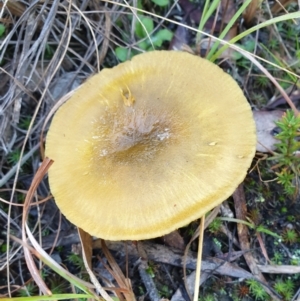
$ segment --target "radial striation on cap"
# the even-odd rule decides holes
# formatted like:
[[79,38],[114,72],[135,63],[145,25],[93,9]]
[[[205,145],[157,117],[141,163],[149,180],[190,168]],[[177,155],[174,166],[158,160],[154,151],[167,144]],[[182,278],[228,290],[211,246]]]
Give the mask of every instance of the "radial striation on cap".
[[255,127],[250,107],[237,83],[219,67],[204,59],[182,52],[153,51],[135,56],[132,60],[121,64],[111,69],[105,69],[88,79],[55,114],[46,139],[46,155],[55,161],[49,172],[50,188],[58,206],[66,217],[77,226],[95,236],[110,240],[135,240],[157,237],[170,232],[200,217],[229,197],[244,178],[254,155],[256,142]]

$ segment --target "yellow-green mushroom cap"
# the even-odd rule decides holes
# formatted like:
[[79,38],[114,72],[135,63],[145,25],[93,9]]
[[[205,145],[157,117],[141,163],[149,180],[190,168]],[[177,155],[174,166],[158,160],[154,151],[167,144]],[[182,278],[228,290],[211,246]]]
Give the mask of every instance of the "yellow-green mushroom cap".
[[182,52],[153,51],[135,56],[132,60],[121,64],[111,69],[105,69],[88,79],[55,114],[48,133],[46,143],[46,155],[55,161],[49,171],[50,188],[58,206],[66,217],[74,224],[92,235],[109,240],[137,240],[157,237],[168,233],[200,217],[229,197],[244,178],[254,155],[256,142],[255,127],[250,107],[237,83],[219,67],[204,59]]

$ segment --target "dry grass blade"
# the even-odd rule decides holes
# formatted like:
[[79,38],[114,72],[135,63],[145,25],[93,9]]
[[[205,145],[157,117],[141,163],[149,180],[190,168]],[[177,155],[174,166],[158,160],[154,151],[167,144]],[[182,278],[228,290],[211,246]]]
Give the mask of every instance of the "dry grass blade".
[[[187,292],[189,296],[190,300],[193,300],[186,281],[187,277],[186,270],[186,266],[188,254],[188,252],[192,243],[200,234],[200,227],[197,228],[197,229],[190,240],[185,249],[183,259],[183,265],[184,281]],[[217,215],[220,209],[220,206],[217,206],[209,215],[206,220],[203,228],[202,231],[204,231],[207,227],[213,220]]]
[[273,6],[272,9],[272,13],[277,14],[282,10],[286,13],[287,13],[286,7],[290,4],[296,1],[294,0],[276,0],[276,1]]
[[248,7],[243,15],[244,19],[245,19],[245,23],[249,25],[254,18],[257,14],[257,11],[261,3],[259,0],[252,0]]
[[200,230],[198,247],[197,262],[196,271],[195,284],[194,295],[194,299],[192,300],[197,301],[199,298],[200,278],[201,272],[202,251],[203,249],[203,241],[205,222],[205,216],[202,216],[200,222]]
[[85,267],[90,277],[90,278],[96,289],[100,294],[106,301],[113,301],[113,300],[107,293],[103,288],[99,282],[91,269],[92,269],[91,261],[92,257],[92,238],[89,234],[82,230],[82,229],[78,228],[78,231],[82,247],[82,254]]
[[267,251],[262,239],[262,238],[259,232],[256,233],[256,234],[260,247],[265,258],[270,264],[271,262],[267,253]]
[[[40,201],[36,202],[33,205],[31,202],[30,206],[34,206],[42,204],[46,202],[52,198],[51,194],[50,196],[49,196],[45,198]],[[14,203],[13,204],[8,201],[7,201],[0,197],[0,201],[9,205],[11,205],[17,207],[24,207],[24,204],[20,204]],[[3,191],[6,189],[1,190]]]
[[[71,283],[75,285],[79,288],[85,292],[90,296],[94,296],[94,295],[91,290],[95,288],[95,286],[75,276],[66,270],[64,269],[53,259],[42,249],[40,245],[33,236],[27,225],[26,224],[26,229],[28,236],[29,239],[31,243],[35,249],[33,252],[36,257],[43,261],[46,265],[50,266],[53,270]],[[94,299],[98,299],[96,295]]]
[[271,75],[267,69],[263,67],[261,63],[258,61],[251,55],[248,52],[241,50],[241,53],[247,58],[266,75],[275,86],[281,94],[295,114],[296,115],[300,114],[299,113],[299,112],[295,105],[289,96],[281,86],[277,80]]
[[[111,30],[112,30],[112,22],[111,17],[107,10],[106,11],[104,7],[105,22],[104,27],[103,42],[102,47],[100,51],[98,59],[99,65],[102,64],[102,63],[105,58],[109,47]],[[99,11],[101,10],[101,6],[96,2],[94,2],[94,6],[95,5],[97,10]]]
[[135,300],[135,297],[131,287],[130,284],[129,280],[125,277],[123,273],[113,257],[107,247],[104,240],[101,240],[101,245],[103,252],[109,263],[112,269],[113,275],[121,289],[124,289],[123,293],[125,297],[126,300],[131,301]]
[[[32,183],[30,187],[26,196],[23,209],[22,228],[22,240],[25,244],[27,241],[26,232],[25,227],[26,229],[26,224],[28,213],[30,207],[30,203],[33,197],[38,186],[47,172],[52,163],[54,162],[47,158],[46,158],[41,165],[33,179]],[[32,256],[28,248],[24,248],[25,261],[30,272],[34,280],[37,284],[42,292],[46,295],[51,295],[52,293],[43,280],[35,264]]]
[[[12,15],[20,17],[24,12],[25,11],[25,7],[21,2],[13,1],[7,1],[6,6],[7,10],[8,9]],[[3,3],[0,3],[0,7],[2,10],[5,6]],[[1,14],[2,16],[2,13]]]
[[141,20],[137,12],[137,11],[136,7],[132,6],[125,0],[124,1],[125,3],[127,8],[131,11],[134,17],[133,22],[133,29],[135,25],[134,24],[136,19],[138,21],[144,30],[149,40],[152,47],[152,49],[156,49],[155,48],[153,44],[152,40],[150,36],[151,33],[148,32],[145,26]]
[[[66,5],[61,5],[59,0],[50,1],[46,0],[41,5],[39,1],[34,1],[26,7],[20,17],[14,21],[14,25],[0,44],[0,61],[5,60],[5,54],[11,52],[9,47],[13,48],[12,59],[3,67],[8,75],[8,80],[2,91],[0,103],[0,113],[9,117],[13,114],[14,123],[18,122],[21,107],[26,106],[26,99],[33,99],[36,92],[41,95],[40,102],[44,103],[45,114],[51,108],[51,104],[56,100],[53,91],[53,77],[72,69],[76,70],[76,74],[82,72],[87,78],[90,73],[95,71],[94,63],[97,62],[99,71],[101,61],[107,52],[112,23],[118,16],[115,5],[108,7],[104,2],[103,10],[105,14],[99,14],[96,10],[91,14],[85,12],[91,1],[83,0],[77,8],[72,1]],[[9,124],[10,118],[0,118],[0,129],[14,130]],[[12,143],[11,138],[1,137],[2,146],[4,150]],[[11,1],[4,1],[2,12],[9,7]],[[87,32],[87,36],[82,36],[82,31],[77,28],[84,28]],[[64,93],[73,85],[68,83],[64,88]],[[88,43],[90,34],[93,38],[94,43]],[[73,51],[81,46],[81,52]],[[100,55],[94,55],[101,49]],[[12,106],[14,110],[10,113]]]
[[[44,49],[43,41],[45,41],[49,33],[50,23],[55,20],[56,11],[58,0],[50,8],[49,13],[45,20],[45,27],[42,29],[38,39],[32,43],[33,36],[41,19],[42,14],[36,19],[35,11],[31,12],[35,8],[36,2],[33,2],[19,19],[15,25],[6,37],[0,47],[1,51],[0,57],[2,61],[4,54],[9,46],[12,39],[19,25],[23,23],[17,36],[21,37],[25,36],[23,46],[19,37],[14,48],[15,54],[11,63],[10,67],[14,66],[15,70],[11,67],[7,73],[15,75],[10,77],[10,82],[7,91],[2,98],[5,101],[1,103],[0,108],[6,113],[5,109],[15,106],[11,116],[15,123],[18,122],[21,103],[21,100],[25,98],[20,95],[24,95],[31,97],[31,93],[27,92],[26,87],[29,83],[38,61],[39,55]],[[12,203],[22,160],[26,144],[32,132],[33,124],[41,106],[47,90],[46,88],[36,107],[31,119],[30,125],[26,134],[20,155],[20,159],[16,167],[16,174],[11,195],[10,203]],[[8,290],[10,295],[9,267],[7,265]],[[10,233],[10,218],[8,222],[7,232]],[[11,206],[9,206],[8,214],[9,218],[11,214]],[[7,244],[9,247],[9,236],[7,236]],[[7,261],[9,256],[9,250],[7,253]],[[49,3],[46,0],[44,7]],[[5,124],[0,126],[6,127],[8,125]],[[28,256],[30,255],[27,250],[26,252]],[[44,293],[48,290],[44,288]],[[49,76],[52,78],[53,74]],[[24,229],[24,222],[23,224],[23,231]]]

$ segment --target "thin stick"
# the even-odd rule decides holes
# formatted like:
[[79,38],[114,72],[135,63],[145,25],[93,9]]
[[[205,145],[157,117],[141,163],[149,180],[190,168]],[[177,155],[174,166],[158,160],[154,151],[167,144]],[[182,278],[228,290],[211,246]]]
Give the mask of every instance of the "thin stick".
[[201,268],[202,254],[203,244],[204,230],[205,216],[204,214],[201,218],[200,223],[199,235],[198,250],[197,260],[196,271],[195,283],[194,296],[193,301],[198,301],[199,295],[200,282]]

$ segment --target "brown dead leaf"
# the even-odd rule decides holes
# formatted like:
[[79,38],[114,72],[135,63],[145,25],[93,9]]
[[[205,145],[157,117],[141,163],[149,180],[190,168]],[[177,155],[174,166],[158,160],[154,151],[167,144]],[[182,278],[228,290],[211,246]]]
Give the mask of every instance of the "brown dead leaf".
[[163,237],[164,241],[165,244],[171,247],[173,247],[180,250],[184,250],[185,248],[185,244],[183,238],[179,233],[178,230],[177,230],[168,234]]
[[199,24],[202,14],[202,12],[199,6],[199,4],[191,2],[192,1],[186,0],[179,0],[179,2],[178,2],[182,9],[184,13],[185,17],[185,19],[189,19],[189,21],[195,24]]
[[[143,247],[146,253],[146,257],[150,260],[154,262],[158,262],[167,264],[179,267],[183,267],[185,260],[185,268],[188,269],[195,270],[197,261],[196,256],[197,254],[189,250],[185,258],[183,252],[163,245],[158,244],[148,241],[143,241]],[[206,271],[210,273],[215,273],[225,275],[227,275],[231,277],[244,278],[248,279],[252,277],[251,273],[229,262],[224,262],[224,260],[216,258],[207,258],[203,259],[201,264],[202,274]],[[116,252],[125,253],[125,245],[127,249],[128,256],[136,258],[140,258],[140,255],[138,251],[135,243],[128,241],[124,242],[110,241],[106,241],[107,247],[112,251]],[[101,248],[101,240],[94,240],[94,248]]]
[[236,12],[236,3],[232,0],[221,0],[222,16],[222,22],[223,24],[227,24],[231,21],[234,16]]
[[171,41],[169,46],[169,50],[176,50],[176,51],[180,50],[188,44],[188,33],[187,28],[186,28],[182,26],[178,26]]
[[288,265],[277,265],[271,264],[273,265],[257,265],[261,272],[263,273],[278,274],[282,275],[283,274],[292,274],[294,275],[300,273],[300,266]]
[[279,110],[275,110],[273,111],[254,111],[253,114],[256,125],[257,141],[257,143],[256,150],[260,152],[269,152],[275,150],[275,144],[279,142],[278,141],[274,136],[272,132],[276,127],[275,121],[276,123],[282,116],[284,112],[284,111]]

